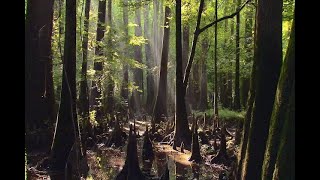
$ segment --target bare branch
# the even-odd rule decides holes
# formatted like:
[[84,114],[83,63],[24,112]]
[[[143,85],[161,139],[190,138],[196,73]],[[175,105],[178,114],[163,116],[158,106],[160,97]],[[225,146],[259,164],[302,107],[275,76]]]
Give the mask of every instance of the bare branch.
[[237,11],[230,15],[226,16],[214,21],[211,23],[207,25],[199,30],[199,34],[201,33],[210,27],[216,24],[221,21],[232,18],[241,12],[241,11],[245,6],[247,4],[252,0],[247,0],[244,4],[237,9]]

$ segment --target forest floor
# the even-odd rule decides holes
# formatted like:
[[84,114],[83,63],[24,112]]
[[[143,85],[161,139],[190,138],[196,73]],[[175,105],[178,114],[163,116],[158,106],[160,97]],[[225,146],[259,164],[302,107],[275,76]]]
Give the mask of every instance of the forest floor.
[[[166,164],[168,164],[169,173],[170,179],[180,179],[187,180],[192,179],[211,180],[218,179],[222,171],[228,174],[233,171],[233,163],[225,165],[223,164],[211,164],[210,161],[217,153],[217,151],[212,150],[213,140],[209,139],[209,145],[200,145],[200,151],[203,161],[199,164],[188,161],[191,155],[191,151],[184,150],[183,154],[178,146],[176,151],[171,146],[164,142],[153,142],[155,153],[155,160],[152,162],[141,162],[141,157],[143,138],[141,135],[137,141],[138,155],[141,170],[150,177],[159,177],[164,171]],[[93,150],[87,150],[87,158],[89,167],[88,180],[94,179],[95,180],[105,180],[114,179],[121,170],[125,162],[126,152],[126,145],[119,148],[106,147],[103,143],[99,143]],[[46,173],[35,169],[36,164],[46,155],[42,152],[36,152],[28,154],[28,164],[27,168],[28,180],[50,179]],[[227,152],[230,157],[236,154],[238,147],[234,143],[234,138],[227,137]],[[137,120],[136,123],[137,134],[142,135],[145,131],[146,123],[150,126],[150,120],[146,122]],[[228,130],[233,137],[235,134],[235,126],[231,125]],[[125,132],[128,134],[129,130],[129,123],[133,125],[133,121],[129,121],[124,127]],[[219,141],[216,142],[219,146]]]

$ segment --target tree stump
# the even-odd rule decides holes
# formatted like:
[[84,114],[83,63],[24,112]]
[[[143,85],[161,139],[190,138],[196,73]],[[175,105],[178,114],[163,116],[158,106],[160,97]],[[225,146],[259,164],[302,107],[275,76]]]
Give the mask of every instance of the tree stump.
[[115,179],[118,180],[144,180],[146,179],[144,175],[142,173],[140,169],[139,164],[137,150],[137,142],[135,133],[133,133],[133,127],[134,126],[130,125],[129,137],[127,149],[127,153],[124,167],[123,168],[116,177]]
[[120,127],[119,121],[117,117],[115,115],[115,125],[113,130],[106,144],[109,147],[111,147],[113,143],[115,147],[119,147],[123,145],[122,141],[123,133],[122,129]]
[[194,118],[193,125],[194,123],[193,127],[192,142],[192,149],[191,147],[192,154],[190,158],[189,157],[189,161],[193,161],[197,163],[200,163],[202,159],[201,157],[199,144],[198,135],[197,129],[198,129],[196,120]]
[[142,155],[142,159],[144,160],[148,160],[152,161],[154,158],[153,146],[151,141],[149,137],[148,126],[146,126],[146,130],[144,136],[143,144]]

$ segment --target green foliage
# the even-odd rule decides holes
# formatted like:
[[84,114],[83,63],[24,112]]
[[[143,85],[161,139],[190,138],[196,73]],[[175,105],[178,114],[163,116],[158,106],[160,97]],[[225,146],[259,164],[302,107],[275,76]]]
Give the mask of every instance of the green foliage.
[[147,39],[146,39],[142,36],[132,36],[129,41],[129,44],[132,45],[137,46],[141,46],[147,43]]
[[243,120],[245,115],[245,111],[238,112],[227,109],[223,109],[219,110],[219,117],[223,120],[227,120],[225,121],[232,120],[230,121],[237,120],[241,120],[241,121]]
[[86,176],[86,180],[94,180],[92,176],[92,175],[89,174],[87,178]]
[[139,91],[137,92],[142,92],[142,90],[138,88],[140,87],[134,84],[136,83],[131,81],[128,83],[128,89],[129,93],[131,93],[135,90]]
[[91,110],[89,113],[89,119],[91,124],[95,127],[98,125],[98,121],[97,123],[95,116],[96,118],[96,111],[95,110]]
[[[222,121],[227,122],[235,122],[242,121],[244,120],[245,112],[245,111],[238,112],[234,111],[225,108],[221,108],[220,106],[219,113],[219,117]],[[196,115],[194,116],[203,116],[204,113],[206,113],[208,117],[213,117],[213,110],[212,108],[205,111],[206,112],[194,111],[192,112]]]

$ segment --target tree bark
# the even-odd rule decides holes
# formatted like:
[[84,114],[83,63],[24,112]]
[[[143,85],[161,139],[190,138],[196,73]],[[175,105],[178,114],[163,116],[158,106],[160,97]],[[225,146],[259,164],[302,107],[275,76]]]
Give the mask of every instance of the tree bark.
[[243,160],[244,162],[245,154],[247,149],[247,145],[250,127],[251,122],[252,110],[254,105],[255,95],[255,89],[256,82],[255,84],[256,78],[256,61],[253,62],[251,77],[250,82],[250,87],[249,96],[247,104],[247,109],[244,121],[243,129],[240,147],[239,155],[238,160],[239,158],[238,162],[237,179],[241,179],[242,166]]
[[290,41],[288,47],[286,56],[282,68],[277,90],[276,97],[271,118],[269,133],[264,159],[262,171],[262,179],[267,180],[272,179],[274,172],[276,172],[274,176],[280,179],[293,177],[289,179],[294,179],[294,160],[294,138],[294,133],[292,136],[288,136],[295,130],[287,129],[293,125],[294,125],[295,117],[295,30],[294,19],[292,27]]
[[[89,96],[88,92],[87,75],[87,71],[88,51],[88,40],[89,20],[89,16],[91,0],[86,0],[85,7],[85,14],[83,35],[82,48],[83,58],[81,72],[81,80],[80,85],[79,100],[80,104],[79,105],[79,112],[82,118],[83,130],[84,133],[87,138],[89,136],[87,135],[92,135],[91,127],[89,119]],[[85,140],[85,138],[82,139]]]
[[191,25],[187,24],[185,26],[184,24],[183,31],[183,49],[182,47],[183,54],[182,52],[183,61],[182,65],[183,67],[183,71],[184,73],[188,62],[188,57],[190,49],[189,42],[189,36],[190,26]]
[[127,149],[126,158],[125,163],[122,169],[116,177],[115,179],[118,180],[125,180],[129,179],[140,180],[145,180],[146,178],[142,173],[139,166],[139,163],[137,151],[137,142],[136,135],[133,129],[132,125],[130,125],[129,135]]
[[[159,35],[159,22],[160,24],[159,17],[159,0],[154,0],[153,3],[153,61],[155,66],[160,66],[160,52],[161,48],[159,46],[159,42],[158,42],[160,38]],[[155,86],[157,86],[159,83],[159,78],[158,76],[154,76],[154,82]],[[158,87],[155,87],[156,90]]]
[[227,96],[226,92],[227,88],[227,73],[222,72],[220,73],[219,74],[219,85],[220,101],[223,108],[227,108],[227,104],[226,102]]
[[[52,74],[52,63],[51,40],[53,16],[53,2],[44,0],[31,0],[27,2],[27,10],[25,28],[25,114],[26,134],[37,129],[52,127],[55,119],[55,109],[54,111],[55,104],[53,83]],[[27,144],[27,152],[34,147],[32,144]],[[47,144],[45,149],[49,149],[50,144]]]
[[250,87],[250,78],[248,77],[243,77],[242,79],[241,77],[240,90],[240,95],[241,93],[240,97],[241,105],[243,108],[246,108],[246,106],[248,99],[248,95]]
[[[214,42],[215,46],[214,53],[214,99],[213,104],[214,114],[217,118],[218,116],[218,88],[217,75],[218,77],[217,68],[217,23],[215,26],[215,38]],[[217,21],[218,17],[218,7],[217,9],[218,0],[216,0],[215,3],[215,18]]]
[[293,89],[292,95],[290,98],[289,106],[290,109],[288,115],[289,116],[286,120],[283,129],[284,127],[283,132],[281,137],[281,141],[275,166],[275,168],[272,179],[287,179],[285,178],[291,179],[295,179],[295,109],[295,89]]
[[254,104],[252,111],[251,121],[246,153],[242,166],[242,179],[260,179],[265,148],[268,135],[269,126],[277,84],[279,77],[280,69],[282,61],[282,1],[274,1],[259,0],[257,10],[257,18],[255,50],[255,60],[257,63],[255,68],[258,69],[256,73],[257,78],[256,81],[256,90]]
[[[182,52],[183,60],[183,72],[185,72],[188,61],[188,56],[190,51],[189,40],[189,34],[190,28],[189,24],[185,24],[183,28],[183,49],[182,47],[183,54]],[[185,101],[188,115],[189,113],[190,115],[192,110],[191,107],[191,102],[193,102],[193,83],[190,83],[187,87]],[[191,81],[193,82],[193,78],[191,75],[190,80]]]
[[169,51],[170,29],[169,19],[171,11],[169,7],[167,5],[165,8],[165,14],[164,27],[165,25],[163,40],[162,56],[161,61],[160,74],[159,87],[153,114],[154,116],[155,123],[160,123],[161,117],[163,115],[167,116],[167,68]]
[[[252,32],[253,26],[253,8],[249,8],[251,9],[248,9],[245,15],[246,15],[245,26],[245,40],[244,47],[246,55],[245,61],[247,64],[251,62],[252,62],[252,56],[253,52],[252,49],[252,45],[253,39],[252,41],[253,36]],[[241,103],[244,108],[246,108],[247,101],[248,99],[248,95],[250,84],[250,79],[248,76],[244,76],[241,80]]]
[[[112,43],[113,36],[113,32],[112,15],[112,0],[108,0],[108,4],[107,6],[108,10],[107,17],[107,22],[110,27],[110,30],[107,38],[108,50],[107,54],[108,60],[108,61],[112,62],[113,60],[113,41]],[[106,101],[107,113],[112,114],[112,113],[114,110],[114,83],[111,76],[113,72],[112,68],[110,68],[109,71],[110,72],[107,76],[107,81],[108,79],[107,86],[107,97]]]
[[62,85],[61,96],[61,100],[59,110],[53,142],[51,150],[51,164],[53,169],[64,172],[64,169],[71,151],[72,147],[80,151],[80,142],[81,142],[79,130],[79,126],[77,118],[76,103],[76,0],[66,0],[66,22],[65,39],[64,52]]
[[[256,91],[256,69],[257,71],[256,65],[257,67],[256,55],[255,51],[254,50],[253,58],[253,62],[250,79],[250,88],[248,96],[248,99],[246,107],[247,107],[246,113],[243,126],[242,129],[243,129],[242,134],[240,148],[238,160],[237,177],[237,179],[241,179],[242,169],[242,164],[244,160],[247,148],[247,144],[248,140],[250,127],[251,121],[252,111],[254,104],[255,97]],[[256,17],[255,19],[254,28],[255,35],[254,38],[254,42],[256,42],[256,38],[257,38],[256,34],[257,30],[256,25]],[[257,11],[255,11],[255,17],[258,16],[257,15]]]
[[192,152],[191,157],[187,160],[191,161],[195,161],[193,162],[199,163],[203,160],[202,159],[200,152],[200,149],[198,137],[198,128],[197,121],[194,117],[192,126],[192,146],[191,150]]
[[193,97],[190,99],[191,105],[191,109],[194,110],[198,110],[198,104],[200,100],[200,84],[201,86],[200,77],[200,72],[198,72],[202,69],[200,69],[201,65],[200,63],[200,59],[199,59],[195,61],[193,66],[192,69],[192,79],[191,84],[192,84],[190,89],[192,93]]
[[[183,142],[188,149],[192,148],[191,147],[191,134],[188,123],[187,116],[185,101],[186,89],[185,85],[183,81],[182,60],[182,43],[181,20],[181,0],[176,0],[176,8],[175,6],[176,14],[176,112],[174,140],[173,148],[174,147],[178,146]],[[200,4],[203,5],[199,7],[203,7],[204,2],[203,1],[205,0],[202,0]],[[202,13],[202,8],[200,8]],[[201,18],[201,14],[200,16],[199,20]]]

